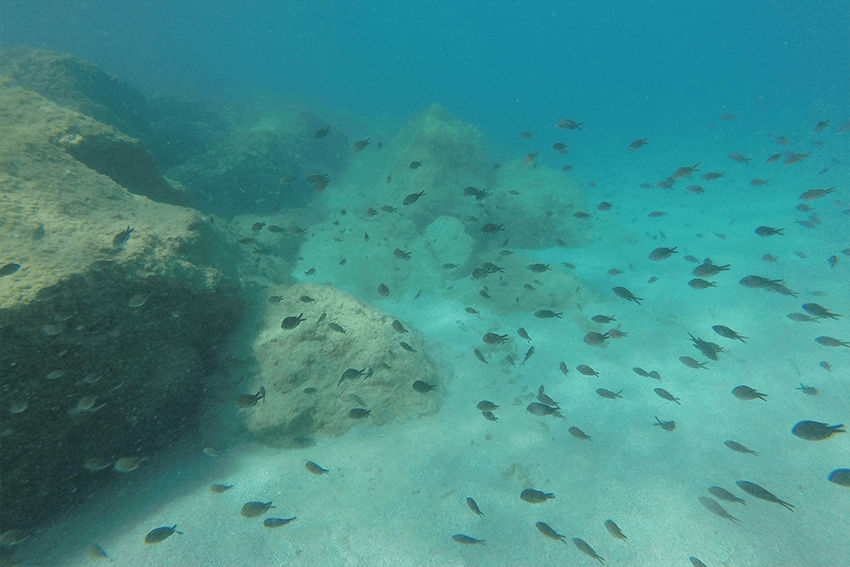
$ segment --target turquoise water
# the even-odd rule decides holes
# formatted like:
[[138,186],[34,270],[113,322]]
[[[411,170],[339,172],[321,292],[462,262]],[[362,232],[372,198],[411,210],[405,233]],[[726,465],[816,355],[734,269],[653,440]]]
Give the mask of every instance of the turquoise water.
[[[150,2],[116,8],[110,3],[7,2],[0,30],[2,43],[66,51],[94,62],[148,92],[163,89],[192,93],[221,106],[268,100],[298,101],[332,122],[350,123],[349,140],[384,139],[385,151],[367,151],[307,206],[316,215],[294,266],[270,258],[259,283],[280,294],[272,273],[286,269],[301,283],[329,283],[405,322],[438,370],[439,412],[413,420],[374,425],[366,420],[342,435],[303,449],[280,450],[217,434],[215,410],[198,429],[229,448],[220,458],[198,455],[197,447],[175,447],[116,489],[30,540],[25,565],[95,564],[85,547],[99,543],[118,565],[503,565],[596,564],[569,541],[581,537],[610,565],[688,565],[692,555],[709,566],[850,565],[850,491],[826,480],[831,470],[850,467],[850,435],[812,443],[790,434],[798,420],[848,423],[850,349],[817,344],[818,335],[850,341],[848,142],[848,37],[846,7],[837,3],[733,2],[687,4],[602,2],[568,7],[542,2],[491,4],[318,2],[182,4]],[[443,272],[419,229],[403,229],[363,215],[367,207],[401,200],[383,180],[414,144],[398,130],[434,103],[481,132],[489,163],[502,163],[490,189],[503,205],[499,220],[531,233],[538,218],[522,219],[542,195],[522,188],[511,209],[506,193],[545,178],[563,228],[580,226],[592,236],[580,247],[560,248],[543,235],[537,246],[513,247],[516,270],[504,276],[507,287],[539,279],[538,290],[583,287],[559,320],[534,318],[532,303],[494,306],[479,298],[480,282]],[[245,500],[274,500],[277,515],[299,520],[278,530],[265,530],[237,515]],[[695,290],[688,255],[732,266],[714,278],[717,288]],[[705,359],[689,342],[687,332],[725,347],[708,371],[687,368],[678,357]],[[581,341],[586,333],[610,328],[589,321],[595,314],[614,315],[626,336],[594,348]],[[718,517],[699,504],[715,484],[748,501],[746,505],[719,502],[738,522]],[[541,384],[558,403],[565,420],[527,413]],[[737,281],[751,274],[782,280],[798,297],[743,287]],[[844,317],[801,324],[786,317],[814,301]],[[794,511],[751,497],[734,483],[753,481],[794,506]],[[234,231],[248,232],[252,222],[286,223],[287,212],[234,218]],[[141,544],[148,530],[175,523],[182,532],[155,547]],[[373,252],[379,238],[414,254],[398,276],[399,259]],[[699,172],[666,190],[655,185],[679,168],[699,163]],[[743,383],[768,394],[768,402],[738,400],[730,391]],[[533,506],[518,497],[528,486],[556,494],[554,500]],[[790,151],[812,154],[796,165],[764,162],[770,155]],[[485,420],[474,407],[483,398],[501,405],[496,423]],[[720,323],[750,338],[744,343],[722,339],[711,330]],[[511,336],[506,345],[486,348],[480,337],[488,331]],[[566,546],[543,536],[534,525],[543,521],[566,537]],[[556,192],[580,187],[585,199],[571,208]],[[679,247],[673,258],[655,263],[648,255],[659,246]],[[625,286],[643,299],[640,306],[613,295],[613,286]],[[308,459],[330,468],[330,474],[314,478],[303,471]],[[554,272],[529,277],[522,265],[549,262]],[[803,191],[835,187],[835,192],[815,201],[800,201]],[[785,235],[761,238],[753,231],[760,225],[783,228]],[[461,218],[477,211],[467,201],[443,214]],[[629,538],[614,540],[603,525],[610,517]],[[759,455],[735,453],[722,444],[733,438]],[[388,298],[375,295],[376,281],[396,281]],[[661,399],[652,390],[661,386],[680,398],[681,406]],[[526,328],[536,352],[523,366],[528,344],[515,333]],[[487,544],[462,546],[450,538],[460,532]],[[207,491],[212,481],[235,485],[222,496]],[[564,117],[583,123],[581,131],[554,127]],[[661,382],[634,374],[633,367],[659,371]],[[622,400],[600,398],[595,389],[622,390]],[[652,425],[656,417],[678,424],[670,434]],[[575,208],[594,214],[584,225],[572,220]],[[560,156],[550,149],[554,142],[568,143],[571,153]],[[330,237],[343,229],[359,237],[340,243]],[[474,497],[485,516],[472,515],[465,498]],[[578,426],[593,438],[582,442],[567,432]],[[801,383],[818,387],[817,398],[796,390]],[[537,149],[536,171],[520,162]],[[592,366],[601,376],[583,376],[574,367]],[[243,329],[242,342],[253,343],[257,329]],[[633,153],[628,144],[644,137],[649,144]],[[730,152],[753,158],[749,165],[733,161]],[[724,172],[718,181],[700,179],[708,171]],[[403,166],[394,183],[413,180]],[[473,347],[486,353],[488,365],[475,358]],[[595,209],[602,200],[614,203],[608,212]],[[685,189],[694,183],[706,188],[701,195]]]

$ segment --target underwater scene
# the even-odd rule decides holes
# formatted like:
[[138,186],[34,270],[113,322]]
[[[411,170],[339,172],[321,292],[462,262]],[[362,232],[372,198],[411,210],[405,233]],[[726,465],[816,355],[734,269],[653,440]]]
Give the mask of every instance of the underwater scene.
[[0,2],[0,566],[499,567],[566,565],[645,567],[850,567],[850,85],[850,32],[846,2],[731,2],[412,2],[316,0],[112,3],[101,0],[4,0]]

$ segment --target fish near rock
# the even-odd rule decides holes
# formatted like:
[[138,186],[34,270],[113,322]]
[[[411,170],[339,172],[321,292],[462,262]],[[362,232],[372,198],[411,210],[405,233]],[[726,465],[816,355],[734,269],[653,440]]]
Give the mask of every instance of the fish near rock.
[[113,238],[113,248],[120,249],[124,249],[126,245],[130,238],[130,234],[135,230],[128,225],[127,229],[120,232]]
[[282,321],[281,326],[282,330],[290,330],[296,328],[299,324],[305,320],[303,317],[303,312],[297,316],[293,316],[287,317]]

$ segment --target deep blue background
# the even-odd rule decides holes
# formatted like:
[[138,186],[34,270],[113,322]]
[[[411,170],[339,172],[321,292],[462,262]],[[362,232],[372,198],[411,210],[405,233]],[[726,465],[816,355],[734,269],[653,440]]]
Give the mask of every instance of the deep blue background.
[[714,120],[725,112],[768,120],[771,114],[812,122],[831,117],[836,127],[847,118],[850,59],[847,3],[831,0],[802,3],[797,0],[703,1],[692,2],[609,0],[586,2],[405,2],[376,0],[349,2],[327,0],[196,2],[157,0],[143,2],[27,0],[0,0],[0,42],[6,45],[24,45],[67,51],[95,62],[146,89],[166,88],[203,94],[216,99],[236,99],[257,88],[303,96],[369,116],[385,114],[405,118],[438,101],[461,119],[474,123],[491,136],[513,140],[519,130],[539,131],[566,116],[592,125],[600,133],[619,131],[626,139],[700,119]]

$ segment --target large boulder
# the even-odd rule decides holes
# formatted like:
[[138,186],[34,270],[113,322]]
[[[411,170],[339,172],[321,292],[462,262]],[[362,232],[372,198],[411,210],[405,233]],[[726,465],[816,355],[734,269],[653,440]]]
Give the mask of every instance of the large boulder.
[[[63,506],[91,497],[96,489],[122,473],[113,469],[119,458],[152,458],[194,425],[206,379],[216,363],[215,352],[241,319],[242,305],[235,292],[243,271],[262,272],[263,258],[245,257],[227,226],[186,208],[159,203],[133,193],[72,155],[94,131],[116,135],[111,127],[54,104],[35,93],[0,81],[0,268],[0,395],[3,401],[0,423],[3,450],[0,454],[0,533],[10,529],[34,530],[41,519],[61,513]],[[111,173],[120,178],[127,174],[118,167]]]
[[[292,447],[309,445],[318,439],[340,435],[361,422],[371,427],[395,420],[406,420],[434,413],[440,408],[440,384],[436,367],[427,356],[423,343],[415,329],[401,322],[401,331],[388,313],[333,287],[308,284],[289,287],[271,287],[272,302],[268,303],[262,326],[253,348],[259,371],[248,386],[246,395],[265,390],[265,398],[246,410],[246,426],[260,440],[273,446]],[[282,329],[284,318],[300,315],[305,319],[292,329]],[[417,380],[436,387],[431,391],[419,391],[412,386]],[[360,419],[348,415],[355,408],[369,410],[371,414]]]
[[70,55],[35,49],[22,48],[0,49],[0,75],[9,75],[18,85],[37,93],[56,104],[93,118],[105,124],[113,126],[126,135],[144,140],[149,138],[150,117],[144,96],[121,78],[105,71],[93,64]]

